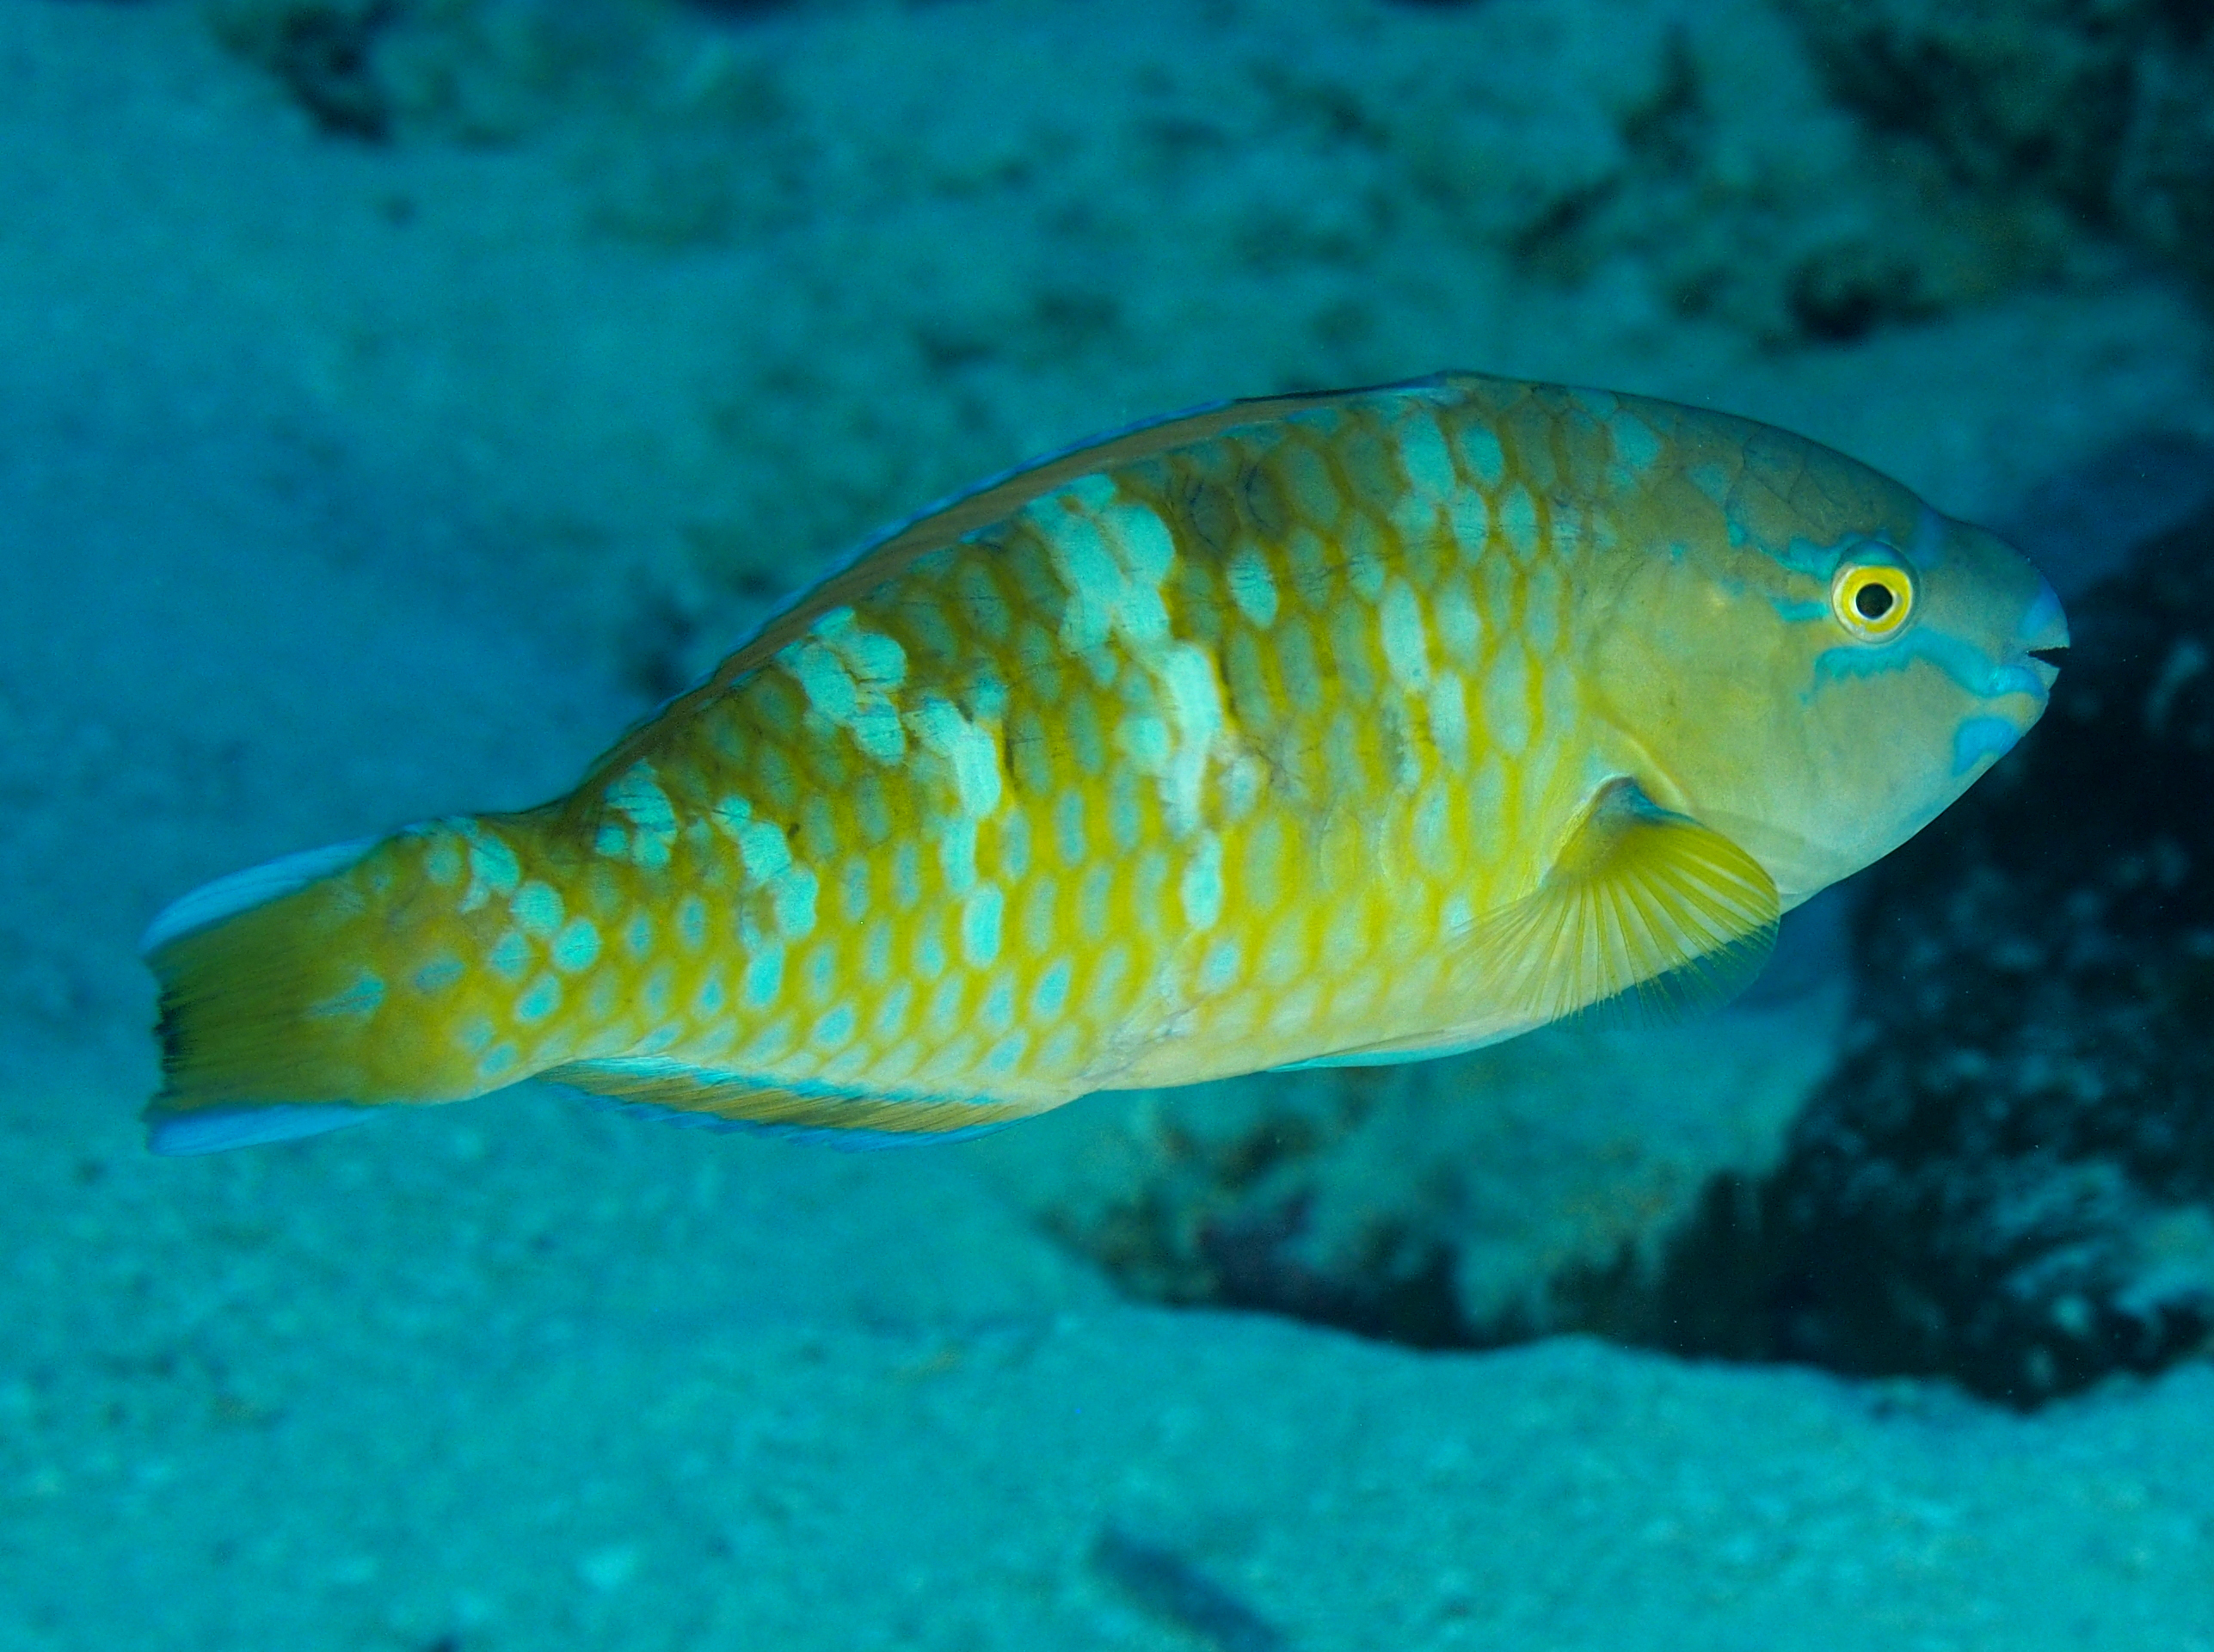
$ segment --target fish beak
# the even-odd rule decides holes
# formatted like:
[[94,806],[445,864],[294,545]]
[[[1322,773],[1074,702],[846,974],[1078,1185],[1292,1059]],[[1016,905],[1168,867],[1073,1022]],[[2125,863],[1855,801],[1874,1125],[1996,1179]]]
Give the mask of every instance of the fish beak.
[[2055,591],[2040,577],[2038,593],[2024,614],[2014,648],[2048,691],[2057,679],[2060,661],[2051,656],[2065,652],[2070,642],[2066,617]]

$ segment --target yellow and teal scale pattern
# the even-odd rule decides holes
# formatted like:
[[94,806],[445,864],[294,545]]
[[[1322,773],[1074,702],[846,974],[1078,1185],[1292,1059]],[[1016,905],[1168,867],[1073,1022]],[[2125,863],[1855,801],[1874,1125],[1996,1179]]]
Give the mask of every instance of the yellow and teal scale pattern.
[[[316,1013],[360,1021],[349,1084],[325,1073],[305,1092],[361,1101],[452,1099],[538,1074],[679,1108],[773,1121],[937,1133],[1039,1111],[1093,1089],[1174,1084],[1321,1057],[1441,1028],[1497,1037],[1544,1016],[1466,1002],[1471,983],[1434,961],[1474,918],[1529,894],[1621,754],[1579,666],[1626,519],[1666,503],[1639,498],[1674,408],[1473,377],[1383,392],[1230,405],[1044,465],[919,520],[833,580],[607,755],[571,796],[533,812],[429,822],[293,900],[322,900],[330,968]],[[289,1078],[264,1060],[252,1089],[276,1096]]]
[[1586,739],[1573,593],[1611,537],[1594,505],[1632,481],[1660,439],[1611,399],[1522,394],[1498,408],[1448,392],[1338,401],[1216,432],[1049,488],[1000,519],[915,555],[851,600],[817,601],[617,750],[567,803],[518,821],[453,826],[427,861],[432,883],[485,913],[476,971],[433,987],[476,1002],[455,1031],[477,1051],[483,1084],[585,1058],[630,1058],[644,1090],[676,1064],[820,1095],[946,1100],[1006,1117],[1100,1087],[1178,1083],[1318,1056],[1465,1017],[1448,973],[1425,966],[1473,917],[1528,894],[1602,775],[1605,742]]

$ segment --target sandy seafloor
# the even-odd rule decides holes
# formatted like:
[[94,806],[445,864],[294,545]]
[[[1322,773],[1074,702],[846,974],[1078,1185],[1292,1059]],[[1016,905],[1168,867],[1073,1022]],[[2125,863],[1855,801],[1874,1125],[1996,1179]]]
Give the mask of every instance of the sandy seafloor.
[[[1928,1385],[1694,1365],[1573,1338],[1482,1354],[1418,1354],[1288,1322],[1135,1306],[1022,1219],[965,1147],[863,1156],[652,1128],[526,1093],[264,1151],[169,1163],[144,1154],[135,1116],[154,1070],[134,936],[164,899],[254,859],[454,808],[520,805],[557,789],[643,704],[630,603],[697,525],[764,522],[764,562],[816,550],[972,473],[1141,412],[1337,370],[1375,378],[1461,364],[1707,397],[1838,440],[1962,513],[2002,513],[2033,483],[2136,430],[2212,428],[2201,323],[2156,277],[2113,267],[1845,348],[1761,355],[1659,324],[1611,287],[1527,293],[1494,275],[1389,320],[1344,359],[1279,351],[1271,287],[1167,244],[1214,209],[1188,198],[1119,273],[1146,345],[1064,367],[1020,352],[939,396],[876,320],[991,281],[994,203],[959,191],[783,233],[671,248],[579,229],[578,181],[539,145],[334,143],[210,40],[194,7],[9,1],[0,37],[0,1649],[1112,1648],[2214,1649],[2214,1372],[2199,1364],[2018,1417]],[[856,52],[855,130],[942,107],[962,64],[1005,81],[1033,28],[1104,28],[1104,9],[956,4],[775,24],[797,75],[838,91],[824,52]],[[1178,1555],[1282,1637],[1159,1581],[1152,1591],[1096,1559],[1106,1532]],[[1262,11],[1311,50],[1347,7]],[[787,370],[715,401],[714,382],[771,346]],[[710,402],[754,470],[695,435]],[[1073,75],[1052,99],[1114,98],[1120,81]],[[1052,262],[1050,214],[1017,225]]]

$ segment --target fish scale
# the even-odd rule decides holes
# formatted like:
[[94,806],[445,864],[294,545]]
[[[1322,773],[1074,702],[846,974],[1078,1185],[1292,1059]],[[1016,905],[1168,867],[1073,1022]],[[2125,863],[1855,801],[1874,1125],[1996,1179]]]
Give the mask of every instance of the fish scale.
[[[704,755],[682,718],[601,790],[602,805],[627,786],[661,786],[685,847],[669,865],[636,867],[640,906],[664,902],[668,886],[710,889],[721,844],[690,826],[738,814],[790,837],[794,858],[776,876],[814,889],[839,875],[891,898],[821,923],[778,916],[775,887],[738,894],[716,928],[752,957],[782,940],[787,960],[772,992],[747,994],[739,1014],[695,1014],[649,1034],[675,1059],[729,1060],[765,1077],[791,1066],[870,1090],[938,1097],[1188,1081],[1247,1067],[1255,1034],[1277,1040],[1304,1025],[1324,1049],[1366,1040],[1385,935],[1436,931],[1453,892],[1484,905],[1516,892],[1489,887],[1553,797],[1538,785],[1523,805],[1512,757],[1547,738],[1539,650],[1504,651],[1548,539],[1459,541],[1439,495],[1418,537],[1438,555],[1411,566],[1399,501],[1413,488],[1394,454],[1416,439],[1451,464],[1431,409],[1323,409],[1192,459],[1166,455],[1047,494],[1006,526],[920,559],[895,584],[820,617],[756,673],[719,691]],[[1506,620],[1468,666],[1488,686],[1478,706],[1511,706],[1512,738],[1500,744],[1480,710],[1459,763],[1443,758],[1411,693],[1467,693],[1458,671],[1429,672],[1426,630],[1419,679],[1390,668],[1389,593],[1473,580],[1492,566]],[[810,826],[781,773],[795,770],[823,802],[858,760],[880,765],[894,820],[914,822],[937,854],[905,898],[880,842],[834,805]],[[1271,656],[1291,628],[1307,630],[1313,673],[1290,697],[1334,711],[1319,745],[1305,720],[1273,715],[1282,681],[1244,704],[1229,693],[1223,652],[1235,635]],[[872,691],[911,738],[871,758],[855,730],[855,674],[823,664],[866,640],[887,642]],[[1030,668],[1011,642],[1017,591],[1042,632],[1078,641],[1076,680]],[[1448,779],[1495,750],[1510,769],[1486,817],[1472,817]],[[1283,595],[1264,625],[1232,600],[1224,572],[1235,557]],[[873,930],[929,992],[892,999],[864,964]],[[1029,852],[1063,792],[1084,835],[1077,857]],[[1092,753],[1054,742],[1047,721],[1073,697],[1101,733]],[[1360,891],[1328,913],[1290,897],[1310,881]],[[729,961],[704,949],[680,971],[674,1001],[698,1004],[693,979]],[[1205,674],[1178,718],[1171,697],[1183,661]],[[1385,883],[1363,875],[1377,861],[1418,866],[1420,876]],[[1036,1012],[1047,972],[1068,972],[1051,1013]],[[778,677],[828,685],[799,709]],[[1525,485],[1514,445],[1498,493]],[[1043,915],[999,937],[1009,906]],[[1430,799],[1448,810],[1442,828],[1418,826]],[[1010,730],[1035,727],[1018,759]],[[988,777],[965,783],[963,758]]]
[[1491,1041],[1700,960],[1758,945],[1785,898],[1762,859],[1700,824],[1687,765],[1659,752],[1684,720],[1661,677],[1650,697],[1614,657],[1667,563],[1737,559],[1681,621],[1692,629],[1767,576],[1818,585],[1791,556],[1845,556],[1857,533],[1909,543],[1929,513],[1900,488],[1795,437],[1666,403],[1463,375],[1370,391],[1230,405],[1112,438],[991,485],[893,532],[612,750],[569,797],[524,814],[433,821],[229,911],[218,885],[157,924],[148,949],[164,980],[169,1080],[156,1121],[456,1098],[539,1074],[637,1103],[700,1116],[899,1135],[997,1124],[1098,1088],[1169,1084],[1321,1059],[1381,1059]]

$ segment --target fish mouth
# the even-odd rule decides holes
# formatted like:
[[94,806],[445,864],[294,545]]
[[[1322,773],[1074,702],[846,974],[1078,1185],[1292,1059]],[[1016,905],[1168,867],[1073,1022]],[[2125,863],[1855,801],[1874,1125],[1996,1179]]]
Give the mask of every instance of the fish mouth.
[[2016,640],[2017,656],[2036,674],[2045,689],[2049,690],[2057,679],[2063,656],[2069,646],[2070,635],[2064,611],[2051,585],[2040,577],[2038,592],[2024,615]]

